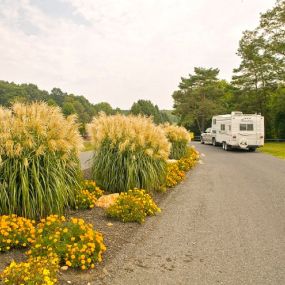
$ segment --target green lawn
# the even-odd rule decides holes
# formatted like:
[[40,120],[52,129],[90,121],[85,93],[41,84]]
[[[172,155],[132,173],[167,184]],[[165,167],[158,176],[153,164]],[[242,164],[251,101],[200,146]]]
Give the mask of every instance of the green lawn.
[[260,148],[260,151],[266,153],[270,154],[277,157],[285,159],[285,142],[281,143],[276,143],[272,142],[274,143],[265,143],[264,147]]

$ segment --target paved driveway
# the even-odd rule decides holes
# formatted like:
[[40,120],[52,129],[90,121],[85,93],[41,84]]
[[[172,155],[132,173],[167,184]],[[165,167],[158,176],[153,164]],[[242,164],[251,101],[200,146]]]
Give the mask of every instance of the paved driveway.
[[197,144],[197,148],[206,155],[203,159],[204,164],[200,164],[188,176],[186,180],[172,191],[162,205],[163,211],[159,216],[148,220],[122,250],[106,267],[108,273],[104,279],[96,280],[90,284],[161,285],[169,284],[178,285],[230,284],[279,285],[285,284],[285,161],[271,156],[259,153],[236,152],[226,152],[221,149],[206,145]]

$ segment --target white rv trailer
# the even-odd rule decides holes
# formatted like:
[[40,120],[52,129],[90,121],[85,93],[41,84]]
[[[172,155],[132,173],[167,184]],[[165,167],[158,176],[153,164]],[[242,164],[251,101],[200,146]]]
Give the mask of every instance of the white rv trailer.
[[235,148],[246,149],[250,151],[255,151],[255,149],[264,145],[264,117],[258,114],[244,114],[241,112],[232,112],[231,114],[214,116],[212,119],[212,126],[211,130],[212,142],[213,145],[222,145],[224,150],[228,150],[231,148]]

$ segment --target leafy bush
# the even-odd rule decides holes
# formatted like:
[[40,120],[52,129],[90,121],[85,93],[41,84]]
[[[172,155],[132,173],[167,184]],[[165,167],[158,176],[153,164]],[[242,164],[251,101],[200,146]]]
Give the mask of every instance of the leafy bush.
[[16,103],[10,109],[0,108],[0,214],[17,214],[25,217],[34,218],[42,217],[51,213],[62,213],[65,206],[74,206],[76,194],[79,189],[80,171],[78,153],[81,143],[81,138],[78,130],[78,126],[75,122],[76,118],[75,116],[64,117],[59,108],[46,105],[45,103],[33,103],[30,105],[20,104]]
[[167,187],[173,187],[179,183],[183,180],[185,176],[185,172],[179,168],[179,162],[172,162],[167,165],[167,169],[166,184]]
[[183,157],[186,154],[187,150],[187,146],[190,140],[190,135],[187,130],[183,127],[172,125],[168,123],[165,124],[161,126],[165,132],[167,137],[171,144],[171,150],[169,158],[174,159],[179,159]]
[[110,192],[120,192],[127,191],[134,188],[143,188],[147,190],[155,190],[165,183],[166,167],[166,160],[169,154],[170,146],[162,129],[154,124],[151,119],[140,116],[126,116],[120,115],[108,116],[101,114],[94,118],[92,122],[89,126],[89,131],[95,150],[92,171],[93,177],[102,188]]
[[15,215],[11,215],[5,216],[0,216],[0,251],[7,251],[13,248],[27,247],[29,245],[34,242],[35,236],[35,230],[34,223],[36,222],[22,217],[18,217]]
[[58,263],[58,259],[56,255],[53,254],[46,257],[41,257],[29,258],[28,261],[24,262],[17,263],[13,261],[9,266],[5,268],[3,272],[0,275],[0,279],[3,279],[3,284],[12,285],[52,285],[57,283],[56,275],[58,271],[59,267]]
[[150,195],[145,192],[145,190],[134,189],[129,191],[125,193],[121,193],[114,204],[107,208],[107,216],[124,222],[133,222],[144,223],[146,216],[150,216],[154,215],[158,212],[160,212],[160,210],[153,200]]
[[27,253],[30,256],[46,256],[50,253],[54,253],[58,256],[60,264],[65,264],[69,267],[80,268],[83,270],[95,267],[95,262],[97,261],[101,262],[102,258],[102,254],[106,249],[106,248],[103,242],[103,238],[102,234],[94,230],[92,224],[86,224],[83,219],[72,218],[68,222],[64,217],[60,217],[56,215],[53,215],[41,220],[36,229],[36,239],[34,245]]

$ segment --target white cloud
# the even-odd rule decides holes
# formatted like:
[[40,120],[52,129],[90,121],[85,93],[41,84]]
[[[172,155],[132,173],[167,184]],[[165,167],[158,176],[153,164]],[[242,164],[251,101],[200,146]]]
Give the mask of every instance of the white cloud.
[[162,108],[170,108],[172,104],[171,94],[178,84],[181,77],[193,72],[194,66],[219,67],[221,76],[230,80],[232,69],[239,64],[239,59],[235,54],[242,31],[253,28],[258,24],[259,13],[273,6],[275,0],[204,0],[200,1],[188,0],[103,0],[60,0],[48,2],[56,8],[56,1],[62,1],[67,5],[72,5],[74,14],[85,18],[87,24],[78,23],[71,17],[55,17],[37,6],[32,0],[12,0],[0,2],[0,35],[1,39],[0,50],[0,79],[18,82],[33,82],[41,88],[49,90],[56,86],[67,92],[84,95],[92,102],[106,101],[115,106],[129,108],[134,101],[143,98],[151,100]]

